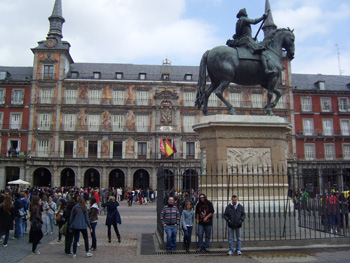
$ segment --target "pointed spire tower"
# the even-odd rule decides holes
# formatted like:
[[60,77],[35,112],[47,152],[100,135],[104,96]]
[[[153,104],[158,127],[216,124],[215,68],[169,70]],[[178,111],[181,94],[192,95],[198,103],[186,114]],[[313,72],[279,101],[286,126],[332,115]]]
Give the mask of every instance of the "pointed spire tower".
[[48,38],[53,37],[57,37],[61,39],[63,37],[62,32],[62,27],[65,20],[62,15],[62,5],[61,0],[55,0],[55,2],[53,10],[52,15],[48,18],[50,22],[50,29],[48,34]]
[[272,12],[270,6],[269,0],[266,0],[265,5],[265,13],[268,13],[268,16],[262,28],[264,32],[264,36],[266,37],[270,32],[276,30],[277,28],[273,20]]

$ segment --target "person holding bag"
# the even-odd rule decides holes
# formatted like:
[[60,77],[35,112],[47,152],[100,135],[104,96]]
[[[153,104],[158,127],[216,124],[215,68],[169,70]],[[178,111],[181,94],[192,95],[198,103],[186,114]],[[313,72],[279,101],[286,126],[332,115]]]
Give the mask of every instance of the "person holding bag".
[[58,238],[57,242],[61,242],[62,236],[62,234],[60,230],[62,227],[66,222],[66,221],[63,217],[64,210],[66,205],[66,201],[64,199],[60,199],[59,202],[59,206],[57,211],[55,215],[55,220],[58,226]]
[[69,223],[71,214],[73,209],[76,204],[74,200],[72,198],[69,202],[68,200],[66,207],[64,208],[63,217],[66,223],[64,224],[60,230],[60,231],[64,236],[65,234],[65,254],[70,255],[72,255],[71,248],[73,241],[73,232],[69,231]]
[[30,207],[31,214],[30,216],[31,226],[29,234],[29,242],[32,243],[32,250],[31,254],[34,254],[39,255],[40,253],[37,249],[37,245],[38,245],[43,236],[42,227],[43,222],[42,217],[42,202],[40,198],[36,195],[35,194],[32,198],[31,209]]
[[46,213],[46,230],[45,235],[47,235],[49,231],[49,224],[51,228],[51,230],[50,234],[53,234],[54,228],[54,217],[56,210],[56,203],[53,202],[52,196],[49,196],[48,200],[49,201],[44,204],[44,210]]
[[98,215],[99,211],[98,204],[95,197],[91,197],[90,200],[90,205],[89,218],[91,226],[92,232],[91,230],[92,245],[90,250],[92,251],[96,251],[97,247],[97,242],[95,229],[97,225],[98,219]]
[[8,246],[9,232],[11,230],[13,230],[13,224],[15,216],[14,213],[14,206],[12,203],[12,199],[10,195],[6,195],[3,201],[0,206],[0,233],[4,233],[5,237],[3,241],[3,247],[7,247]]

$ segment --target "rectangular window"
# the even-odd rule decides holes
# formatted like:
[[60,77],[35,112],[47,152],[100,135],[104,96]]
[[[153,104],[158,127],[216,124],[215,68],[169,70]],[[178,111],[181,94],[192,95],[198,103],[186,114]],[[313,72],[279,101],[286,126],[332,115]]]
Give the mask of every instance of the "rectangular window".
[[51,104],[52,102],[52,89],[40,89],[40,93],[39,94],[40,98],[39,99],[41,104]]
[[345,112],[349,111],[349,102],[348,98],[338,98],[338,106],[339,112]]
[[37,156],[42,157],[47,157],[49,153],[49,140],[38,140],[37,143]]
[[73,156],[73,145],[74,145],[73,141],[64,141],[64,157],[72,158]]
[[5,71],[0,71],[0,80],[5,80],[7,76],[7,72]]
[[125,105],[125,93],[126,95],[125,91],[114,90],[112,93],[112,104],[115,105]]
[[345,119],[347,120],[340,120],[341,130],[341,134],[345,136],[349,136],[350,134],[350,119]]
[[123,143],[121,142],[113,142],[113,157],[120,158],[122,158],[122,147]]
[[334,144],[324,144],[325,155],[325,159],[327,160],[331,160],[335,159],[335,151]]
[[44,73],[43,78],[46,79],[53,79],[54,75],[54,66],[52,65],[44,65]]
[[252,107],[255,108],[262,108],[263,106],[263,95],[261,94],[252,94],[251,97],[252,103]]
[[195,123],[195,116],[184,116],[183,119],[183,132],[193,132],[193,128],[192,127]]
[[195,104],[195,100],[196,94],[193,92],[184,92],[183,95],[183,106],[188,106],[193,107]]
[[100,125],[100,115],[88,115],[88,131],[99,131]]
[[18,113],[11,113],[10,118],[10,129],[14,129],[17,130],[21,129],[22,114]]
[[95,158],[97,157],[98,143],[97,141],[89,141],[88,148],[88,158]]
[[12,91],[12,95],[11,102],[13,104],[23,104],[24,94],[24,90],[19,90],[15,89]]
[[162,80],[169,80],[170,76],[169,74],[162,74]]
[[51,114],[49,113],[40,113],[42,114],[38,114],[38,130],[51,130]]
[[78,91],[76,90],[70,89],[66,89],[64,94],[65,96],[65,104],[75,104],[77,103]]
[[116,79],[120,80],[123,79],[123,73],[121,72],[117,72],[116,75]]
[[313,144],[304,144],[304,148],[305,158],[307,160],[314,160],[315,158],[315,145]]
[[303,127],[304,135],[309,136],[313,135],[314,133],[314,128],[313,119],[303,119]]
[[350,144],[343,144],[343,158],[349,160],[350,158]]
[[145,115],[138,115],[140,116],[136,116],[136,131],[139,132],[148,132],[149,130],[149,124],[150,126],[149,120],[149,116]]
[[5,104],[6,89],[0,89],[0,104]]
[[139,73],[139,79],[141,80],[145,80],[146,78],[146,73]]
[[137,91],[136,94],[136,105],[149,105],[149,92],[147,91]]
[[77,72],[71,72],[71,76],[73,79],[77,79],[79,77],[79,73]]
[[100,79],[101,77],[101,73],[99,72],[93,72],[93,78],[96,79]]
[[75,114],[64,114],[63,119],[63,130],[66,131],[75,131],[76,129],[76,125],[77,115]]
[[333,124],[332,119],[325,119],[321,120],[323,121],[323,134],[327,136],[329,136],[333,135]]
[[195,143],[193,142],[187,142],[186,145],[186,159],[194,159],[195,157]]
[[241,107],[242,98],[242,94],[237,92],[233,92],[235,93],[230,93],[229,96],[229,100],[233,107]]
[[214,94],[216,93],[212,93],[209,98],[208,101],[208,107],[218,107],[218,97]]
[[124,131],[125,122],[125,118],[124,115],[112,115],[112,131],[115,132],[120,132]]
[[313,111],[312,106],[312,102],[311,97],[302,97],[301,100],[301,111],[304,112],[311,112]]
[[4,113],[2,112],[0,112],[0,131],[2,129],[3,123],[3,117]]
[[138,142],[138,158],[141,159],[146,159],[147,153],[147,142]]
[[89,104],[101,104],[101,90],[89,90],[88,93]]
[[192,81],[192,74],[185,74],[185,80],[188,81]]
[[321,98],[321,112],[332,112],[331,103],[331,98]]

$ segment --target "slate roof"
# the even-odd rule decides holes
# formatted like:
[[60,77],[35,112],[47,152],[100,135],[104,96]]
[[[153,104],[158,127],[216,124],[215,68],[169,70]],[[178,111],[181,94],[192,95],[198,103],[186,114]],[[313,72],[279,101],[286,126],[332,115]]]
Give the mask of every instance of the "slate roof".
[[325,90],[328,91],[350,91],[350,76],[329,75],[315,74],[292,74],[292,86],[297,88],[295,89],[298,90],[319,90],[317,83],[317,82],[322,81],[326,82],[325,83]]
[[9,73],[8,78],[7,76],[6,80],[11,81],[32,81],[33,67],[12,67],[0,66],[0,72],[1,72],[5,71]]
[[[146,73],[146,80],[151,81],[160,81],[163,73],[171,75],[169,81],[185,81],[185,74],[192,74],[192,81],[197,82],[198,80],[199,66],[184,66],[162,65],[151,65],[129,64],[105,63],[73,63],[71,66],[71,72],[79,72],[79,79],[93,79],[93,72],[100,72],[102,80],[115,80],[116,78],[115,73],[123,73],[123,80],[139,80],[139,73]],[[319,90],[317,83],[319,81],[325,81],[325,89],[329,91],[350,91],[350,76],[327,75],[317,74],[292,74],[292,86],[297,90]],[[10,73],[8,80],[19,81],[27,81],[32,79],[33,67],[8,67],[0,66],[0,71],[6,71]]]
[[146,73],[146,80],[157,81],[161,80],[162,74],[169,74],[170,78],[168,79],[171,81],[185,81],[185,74],[192,74],[192,81],[198,81],[199,66],[184,66],[162,65],[151,65],[129,64],[87,63],[75,63],[71,65],[71,72],[79,72],[79,78],[92,78],[94,72],[101,72],[101,79],[115,79],[115,73],[123,73],[123,79],[128,80],[139,80],[139,73]]

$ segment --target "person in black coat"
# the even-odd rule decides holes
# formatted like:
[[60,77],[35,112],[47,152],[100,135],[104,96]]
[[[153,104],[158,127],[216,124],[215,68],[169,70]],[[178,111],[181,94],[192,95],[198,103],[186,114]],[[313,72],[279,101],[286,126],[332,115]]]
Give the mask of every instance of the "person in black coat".
[[40,253],[37,249],[37,245],[38,245],[43,236],[42,227],[43,222],[42,217],[42,210],[43,212],[42,206],[42,202],[40,198],[36,195],[32,197],[30,221],[31,221],[31,226],[29,234],[29,242],[32,243],[32,254],[36,254],[39,255]]
[[238,197],[234,194],[231,199],[231,203],[226,207],[224,214],[224,218],[226,221],[228,225],[228,230],[229,248],[228,255],[233,255],[233,245],[234,233],[236,233],[236,249],[235,253],[237,253],[237,255],[241,255],[241,231],[242,223],[243,223],[245,219],[245,215],[244,208],[238,201]]
[[104,207],[107,207],[107,213],[105,226],[106,224],[108,227],[108,239],[110,244],[111,242],[111,227],[112,225],[114,229],[119,243],[121,242],[121,237],[118,229],[118,225],[116,224],[121,224],[121,217],[117,207],[119,206],[119,205],[118,201],[115,200],[115,196],[109,196],[108,201],[107,203],[101,205]]
[[14,205],[12,204],[12,200],[11,196],[7,195],[4,198],[4,200],[0,206],[0,233],[4,233],[5,237],[3,241],[3,246],[7,248],[7,244],[9,237],[9,230],[13,230],[14,214]]

